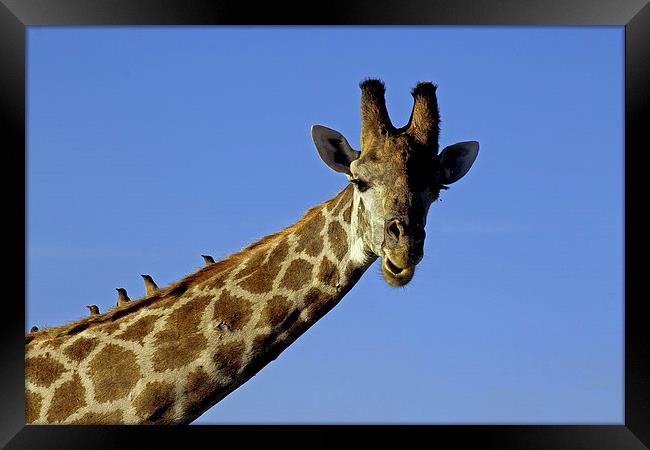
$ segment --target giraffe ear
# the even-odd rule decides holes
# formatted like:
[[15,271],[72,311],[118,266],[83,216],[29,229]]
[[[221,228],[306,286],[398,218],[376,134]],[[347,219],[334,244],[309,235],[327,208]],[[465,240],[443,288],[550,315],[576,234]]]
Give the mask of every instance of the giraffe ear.
[[315,145],[322,160],[333,170],[351,175],[349,167],[351,162],[359,157],[360,152],[353,149],[342,134],[329,128],[319,125],[313,125],[311,129],[312,137]]
[[476,141],[468,141],[454,144],[443,149],[439,156],[440,166],[439,172],[437,173],[435,182],[442,184],[451,184],[457,181],[465,175],[469,170],[477,157],[479,149],[479,143]]

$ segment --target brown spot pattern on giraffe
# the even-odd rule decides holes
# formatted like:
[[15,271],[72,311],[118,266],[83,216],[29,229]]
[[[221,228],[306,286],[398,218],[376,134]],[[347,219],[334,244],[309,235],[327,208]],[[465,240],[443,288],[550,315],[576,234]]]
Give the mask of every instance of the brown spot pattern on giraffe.
[[288,254],[289,250],[289,246],[286,239],[282,239],[273,249],[269,254],[268,263],[273,264],[273,266],[279,266],[285,259]]
[[339,276],[337,267],[325,256],[320,263],[319,270],[317,274],[317,279],[321,282],[327,285],[334,287],[339,283]]
[[153,302],[146,308],[150,311],[159,309],[164,310],[169,308],[180,299],[172,296],[164,296],[155,302]]
[[39,356],[26,359],[26,379],[39,386],[48,387],[62,375],[65,371],[65,367],[60,363],[48,355],[49,356]]
[[63,349],[63,353],[71,360],[75,362],[79,362],[83,361],[94,348],[99,344],[99,340],[96,338],[79,338],[74,342]]
[[224,290],[214,304],[213,320],[226,326],[231,331],[239,331],[249,322],[253,311],[250,301]]
[[89,365],[88,373],[93,383],[95,400],[101,403],[119,399],[127,395],[135,385],[141,376],[141,372],[137,363],[136,356],[133,352],[115,344],[109,343],[93,357]]
[[255,270],[263,264],[268,253],[269,248],[260,248],[255,250],[246,262],[244,268],[239,271],[234,277],[235,280],[239,280],[255,272]]
[[199,324],[210,302],[212,301],[213,297],[209,295],[197,295],[182,306],[175,310],[167,317],[166,324],[166,329],[172,329],[179,330],[184,333],[188,333],[197,332],[199,328]]
[[161,317],[158,315],[149,315],[142,318],[130,325],[122,332],[116,336],[121,339],[138,342],[142,345],[145,337],[152,331],[156,321]]
[[31,423],[38,419],[40,413],[42,398],[39,394],[31,391],[28,388],[26,391],[26,406],[25,417],[26,423]]
[[353,194],[353,189],[351,185],[348,185],[340,194],[340,198],[337,204],[331,211],[334,216],[338,215],[343,207],[351,201]]
[[[355,283],[362,276],[363,272],[363,270],[357,267],[352,263],[348,263],[345,270],[345,274],[346,278],[348,281],[348,283]],[[353,287],[350,284],[349,288]]]
[[282,335],[300,320],[301,309],[289,309],[280,323],[272,329],[270,333],[261,334],[254,338],[250,352],[251,360],[245,369],[245,373],[255,373],[263,367],[269,362],[275,359],[293,341]]
[[42,346],[47,347],[55,350],[65,343],[65,340],[62,338],[55,338],[45,342]]
[[282,333],[273,333],[269,335],[261,335],[256,337],[252,343],[251,352],[251,360],[245,369],[246,374],[255,373],[260,370],[270,362],[277,358],[281,352],[285,350],[292,341],[280,336]]
[[164,382],[155,381],[147,384],[142,392],[134,399],[133,404],[136,415],[143,419],[143,423],[171,423],[172,419],[173,407],[175,400],[175,389],[172,384]]
[[335,256],[338,260],[342,260],[348,250],[347,235],[340,223],[335,221],[330,223],[328,227],[328,236],[330,243],[331,248]]
[[348,205],[348,206],[344,211],[342,217],[345,223],[349,224],[351,223],[352,203],[351,201]]
[[69,380],[60,385],[55,391],[47,413],[47,422],[61,422],[79,409],[85,406],[86,402],[84,396],[85,391],[78,373],[75,372],[71,380]]
[[171,313],[166,319],[165,328],[157,333],[154,337],[156,351],[152,356],[153,369],[159,372],[184,366],[197,358],[207,344],[207,340],[199,331],[200,320],[213,297],[202,295],[194,298]]
[[273,345],[274,341],[277,337],[277,333],[272,333],[271,335],[267,334],[263,334],[255,337],[251,346],[251,352],[252,358],[259,360],[256,362],[260,363],[260,358],[266,361],[265,359],[271,346]]
[[312,288],[305,297],[304,303],[306,311],[305,314],[309,323],[312,324],[316,322],[328,312],[337,304],[341,297],[339,296],[334,298],[316,288]]
[[225,285],[228,278],[232,272],[233,268],[229,268],[220,273],[216,276],[210,279],[203,283],[207,287],[211,289],[217,289],[221,288]]
[[277,295],[269,300],[261,312],[260,317],[254,328],[261,328],[269,326],[274,327],[282,323],[287,317],[290,311],[291,303],[285,296]]
[[70,422],[70,424],[119,424],[123,423],[123,416],[122,411],[118,410],[108,412],[90,412],[86,413],[81,417],[75,420]]
[[260,294],[270,291],[272,288],[273,281],[288,253],[288,244],[285,238],[270,252],[267,262],[258,266],[254,271],[251,267],[252,271],[248,277],[242,280],[239,284],[242,288],[252,293]]
[[319,308],[327,299],[329,297],[318,288],[311,288],[307,293],[304,298],[303,303],[305,309],[310,313],[315,309]]
[[103,324],[99,326],[98,325],[98,330],[110,335],[117,331],[120,326],[122,322],[118,320],[114,320],[116,321],[108,322],[107,324]]
[[285,273],[283,278],[280,283],[280,286],[295,291],[303,287],[312,277],[311,273],[312,271],[313,265],[304,259],[298,258],[291,262]]
[[318,214],[313,217],[296,232],[296,236],[298,240],[295,250],[297,252],[304,252],[308,255],[315,257],[321,253],[323,246],[323,242],[320,234],[324,227],[325,223],[325,219],[319,211]]
[[185,398],[185,404],[191,406],[186,413],[191,416],[199,414],[210,406],[217,396],[213,389],[213,383],[207,372],[203,368],[199,367],[188,375],[187,382],[184,387],[182,396]]
[[152,364],[155,371],[160,372],[170,369],[174,369],[182,367],[195,360],[205,348],[207,344],[206,338],[199,333],[195,333],[183,334],[182,331],[168,330],[162,330],[155,335],[155,344],[156,350],[152,358]]
[[213,358],[217,369],[221,375],[227,378],[231,378],[235,376],[242,366],[242,360],[245,347],[243,340],[239,340],[220,345],[216,350]]

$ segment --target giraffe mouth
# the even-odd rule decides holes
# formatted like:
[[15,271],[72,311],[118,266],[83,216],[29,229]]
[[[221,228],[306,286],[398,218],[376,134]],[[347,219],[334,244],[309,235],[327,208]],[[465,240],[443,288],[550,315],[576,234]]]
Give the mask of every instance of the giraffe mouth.
[[389,285],[396,287],[403,286],[410,282],[413,277],[415,270],[415,265],[411,265],[406,267],[401,267],[398,265],[386,255],[382,259],[381,267],[384,278]]

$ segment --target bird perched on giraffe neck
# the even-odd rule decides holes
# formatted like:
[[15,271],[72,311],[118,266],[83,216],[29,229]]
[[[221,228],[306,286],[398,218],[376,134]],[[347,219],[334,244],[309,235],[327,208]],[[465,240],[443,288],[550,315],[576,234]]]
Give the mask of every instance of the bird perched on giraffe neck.
[[145,286],[145,292],[147,296],[153,295],[158,289],[158,287],[150,275],[146,274],[141,274],[142,279],[143,278]]
[[86,305],[85,307],[89,309],[90,316],[94,315],[98,315],[100,314],[99,309],[97,305]]
[[36,332],[40,329],[36,326],[32,326],[30,331],[31,333]]
[[215,262],[214,258],[212,256],[208,255],[201,255],[204,260],[206,266],[207,265],[214,264]]
[[122,288],[116,288],[118,295],[117,306],[121,306],[130,301],[131,300],[128,296],[126,289]]

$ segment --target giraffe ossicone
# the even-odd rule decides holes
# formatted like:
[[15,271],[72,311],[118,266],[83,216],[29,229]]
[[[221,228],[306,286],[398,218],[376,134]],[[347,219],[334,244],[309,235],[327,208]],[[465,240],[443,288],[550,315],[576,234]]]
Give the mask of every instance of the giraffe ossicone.
[[402,286],[411,280],[424,251],[426,215],[440,190],[464,177],[476,158],[479,144],[474,141],[457,143],[438,153],[439,117],[435,85],[419,82],[413,90],[414,106],[408,123],[400,129],[392,126],[384,100],[385,87],[380,80],[369,79],[361,82],[361,150],[355,150],[339,132],[319,125],[312,127],[312,136],[320,157],[330,168],[345,175],[351,182],[332,198],[311,209],[296,223],[218,261],[204,254],[205,266],[167,287],[160,288],[144,275],[148,295],[131,301],[124,290],[118,289],[120,306],[60,327],[45,328],[26,335],[26,423],[115,424],[188,424],[262,369],[340,301],[375,260],[380,259],[383,276],[391,286]]

